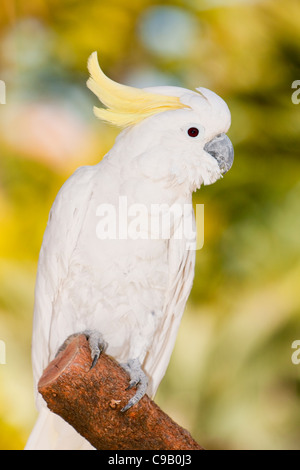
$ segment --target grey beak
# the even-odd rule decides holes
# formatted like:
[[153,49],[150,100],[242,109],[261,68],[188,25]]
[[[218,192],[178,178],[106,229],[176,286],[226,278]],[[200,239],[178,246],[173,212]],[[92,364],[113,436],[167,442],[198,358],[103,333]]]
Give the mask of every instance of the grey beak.
[[219,166],[223,174],[229,171],[232,166],[234,158],[234,149],[232,144],[230,140],[226,134],[222,133],[213,139],[204,146],[204,150],[217,160]]

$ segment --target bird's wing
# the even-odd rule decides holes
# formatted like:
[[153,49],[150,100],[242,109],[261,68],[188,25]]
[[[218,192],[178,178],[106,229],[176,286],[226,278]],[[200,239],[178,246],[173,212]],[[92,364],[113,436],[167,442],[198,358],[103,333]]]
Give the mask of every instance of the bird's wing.
[[148,390],[148,394],[153,397],[166,371],[174,346],[182,315],[193,284],[195,264],[195,251],[187,249],[186,239],[179,240],[170,239],[169,244],[169,287],[166,293],[164,311],[164,322],[162,327],[155,336],[151,350],[147,355],[145,359],[144,366],[145,370],[150,378],[150,382]]
[[68,179],[59,192],[50,212],[48,222],[44,236],[39,258],[35,292],[35,298],[32,347],[32,356],[33,370],[35,383],[39,380],[44,369],[50,361],[49,338],[52,320],[53,306],[68,272],[69,260],[75,248],[81,228],[85,219],[86,208],[92,193],[93,167],[86,166],[80,168]]

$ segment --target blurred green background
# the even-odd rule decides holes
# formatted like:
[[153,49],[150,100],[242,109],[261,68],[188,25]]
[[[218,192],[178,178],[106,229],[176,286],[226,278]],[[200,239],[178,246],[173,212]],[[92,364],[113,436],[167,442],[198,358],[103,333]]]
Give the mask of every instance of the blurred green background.
[[212,89],[226,100],[232,112],[232,126],[229,135],[235,147],[235,164],[224,179],[213,186],[203,187],[195,196],[195,203],[205,203],[205,246],[198,254],[195,281],[168,371],[156,397],[157,403],[180,424],[188,429],[199,443],[208,449],[300,449],[300,365],[291,364],[292,342],[300,338],[300,106],[292,103],[292,83],[300,77],[300,0],[169,0],[30,0],[0,0],[0,77],[7,85],[6,104],[0,104],[0,339],[6,344],[6,365],[0,365],[0,449],[22,449],[36,417],[33,399],[30,348],[34,287],[38,255],[49,211],[57,192],[63,183],[78,166],[97,163],[111,146],[118,131],[101,123],[93,115],[92,106],[98,102],[86,87],[88,55],[96,49],[105,73],[117,81],[135,86],[176,85],[192,88],[202,86]]

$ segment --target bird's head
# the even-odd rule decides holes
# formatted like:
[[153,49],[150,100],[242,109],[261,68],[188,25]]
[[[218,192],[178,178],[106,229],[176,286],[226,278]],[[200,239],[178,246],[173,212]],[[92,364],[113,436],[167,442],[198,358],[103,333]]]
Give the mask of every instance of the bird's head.
[[88,67],[91,75],[87,83],[88,87],[95,93],[106,108],[93,108],[96,116],[110,123],[126,129],[120,134],[121,140],[125,139],[130,146],[132,156],[142,155],[141,159],[150,174],[153,170],[158,178],[169,175],[179,184],[187,183],[190,190],[195,190],[203,184],[212,184],[228,171],[233,164],[234,154],[232,143],[226,134],[230,127],[231,117],[228,107],[224,100],[210,90],[203,88],[198,88],[194,91],[178,87],[171,87],[167,86],[139,89],[119,84],[106,77],[98,65],[97,53],[93,53],[89,59]]

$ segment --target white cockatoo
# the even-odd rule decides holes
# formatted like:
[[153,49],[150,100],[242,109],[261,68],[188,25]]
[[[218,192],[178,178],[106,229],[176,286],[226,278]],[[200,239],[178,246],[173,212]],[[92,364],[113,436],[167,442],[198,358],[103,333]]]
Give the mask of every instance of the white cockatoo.
[[[192,215],[192,193],[202,186],[215,183],[233,164],[233,147],[226,133],[231,125],[231,116],[227,104],[212,91],[202,88],[192,91],[183,88],[166,86],[139,89],[119,84],[106,77],[99,66],[96,51],[89,59],[88,66],[90,74],[88,85],[105,107],[94,109],[96,116],[105,121],[123,128],[112,148],[98,165],[81,167],[68,179],[59,192],[51,210],[40,253],[36,285],[32,353],[35,387],[45,368],[54,357],[62,344],[70,335],[85,332],[89,341],[93,364],[103,348],[129,372],[131,386],[138,387],[134,398],[124,407],[123,411],[134,405],[145,393],[153,397],[166,371],[174,345],[179,325],[193,283],[195,259],[195,250],[189,248],[184,230],[178,231]],[[41,396],[37,393],[38,418],[25,449],[91,449],[91,445],[60,417],[50,412]],[[153,230],[148,227],[157,226],[158,213],[150,210],[153,206],[163,207],[165,215],[173,205],[191,208],[188,214],[184,211],[175,211],[166,237],[163,229]],[[125,236],[124,227],[143,206],[144,218],[138,217],[140,230],[131,231],[131,236]],[[129,213],[124,214],[124,201]]]

